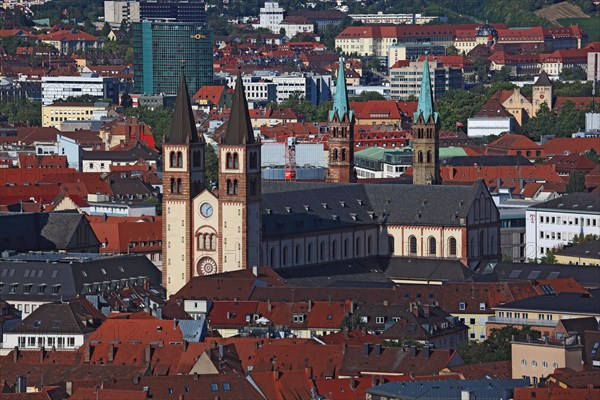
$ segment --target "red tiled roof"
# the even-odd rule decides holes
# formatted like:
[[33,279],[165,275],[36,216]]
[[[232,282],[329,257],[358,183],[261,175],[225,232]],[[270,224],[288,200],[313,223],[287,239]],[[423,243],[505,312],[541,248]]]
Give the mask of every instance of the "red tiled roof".
[[492,98],[485,103],[477,114],[477,116],[483,117],[494,118],[513,118],[513,115],[504,108],[504,106],[496,99]]
[[400,120],[402,117],[402,112],[398,103],[392,100],[371,100],[364,102],[350,102],[350,108],[354,110],[355,118],[359,120],[364,119],[379,119]]
[[512,375],[511,360],[506,361],[497,361],[491,362],[470,364],[451,367],[445,370],[459,375],[461,379],[466,380],[495,379],[511,379]]
[[486,149],[498,149],[521,150],[537,150],[541,147],[526,136],[518,134],[508,133],[510,134],[506,134],[487,145]]
[[222,96],[225,93],[227,86],[213,85],[204,85],[199,89],[193,97],[196,100],[206,100],[210,101],[215,104],[219,103]]
[[19,168],[67,168],[68,164],[67,157],[63,155],[44,155],[26,154],[20,153],[18,158],[19,160]]
[[588,158],[584,156],[576,154],[570,154],[568,155],[557,155],[548,160],[546,164],[555,166],[557,172],[562,173],[570,174],[575,171],[580,171],[585,174],[593,170],[597,165],[592,161]]
[[489,185],[495,185],[498,178],[505,182],[512,182],[518,185],[521,180],[528,182],[536,182],[540,181],[553,182],[562,182],[561,178],[552,165],[523,165],[521,166],[440,166],[440,174],[444,182],[465,183],[472,183],[478,179],[482,179]]
[[183,342],[183,336],[181,331],[178,327],[174,327],[173,321],[155,319],[151,320],[146,319],[136,320],[135,324],[128,320],[114,319],[108,319],[87,339],[90,341],[98,341],[102,343],[109,343],[112,341],[126,342],[137,341],[142,344],[148,344],[162,340],[165,345],[171,342]]
[[600,140],[597,138],[556,138],[551,140],[550,140],[543,145],[544,150],[547,155],[570,154],[582,154],[592,149],[596,149],[596,152],[600,152]]
[[[162,239],[162,221],[161,217],[108,217],[103,222],[103,217],[97,216],[87,216],[91,227],[99,241],[107,244],[99,249],[103,253],[113,253],[160,252],[162,247],[158,244]],[[136,247],[130,247],[130,243],[136,243]],[[140,243],[144,243],[143,248]]]
[[592,97],[557,97],[553,108],[556,112],[560,113],[566,102],[570,101],[575,104],[576,108],[580,110],[585,110],[592,103],[593,99]]
[[514,390],[513,400],[528,400],[532,399],[541,400],[569,399],[570,400],[596,400],[600,398],[600,389],[596,388],[574,388],[552,387],[542,388],[516,387]]
[[59,30],[57,31],[51,31],[45,34],[38,35],[38,39],[41,41],[82,41],[96,41],[99,39],[97,37],[87,33],[87,32],[75,30],[76,31],[68,30]]

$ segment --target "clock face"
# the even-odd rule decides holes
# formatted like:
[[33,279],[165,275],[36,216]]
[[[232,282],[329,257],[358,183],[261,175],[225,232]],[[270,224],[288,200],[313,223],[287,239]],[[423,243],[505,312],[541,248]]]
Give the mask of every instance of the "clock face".
[[197,267],[197,271],[198,275],[209,275],[217,273],[217,265],[215,261],[210,257],[202,257],[198,262]]
[[206,218],[208,218],[212,216],[213,212],[213,207],[211,204],[207,203],[203,203],[200,208],[201,215]]
[[542,93],[540,96],[540,99],[544,99],[544,95]]

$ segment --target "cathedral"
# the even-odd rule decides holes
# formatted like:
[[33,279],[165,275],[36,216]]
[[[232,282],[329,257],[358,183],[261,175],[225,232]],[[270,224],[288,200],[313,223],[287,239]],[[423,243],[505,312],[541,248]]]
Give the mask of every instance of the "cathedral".
[[357,184],[354,169],[354,116],[348,102],[343,65],[341,59],[336,92],[328,120],[330,126],[329,169],[325,182],[293,182],[261,181],[261,143],[253,134],[241,74],[238,73],[229,122],[218,146],[219,182],[217,191],[206,190],[204,164],[204,139],[196,131],[185,79],[182,73],[171,132],[163,146],[163,283],[169,294],[174,294],[193,277],[261,266],[276,268],[328,265],[346,260],[396,257],[457,260],[474,269],[486,263],[498,261],[500,252],[500,225],[499,214],[484,183],[478,181],[472,186],[440,186],[438,154],[439,115],[434,106],[426,61],[418,107],[414,117],[414,184]]

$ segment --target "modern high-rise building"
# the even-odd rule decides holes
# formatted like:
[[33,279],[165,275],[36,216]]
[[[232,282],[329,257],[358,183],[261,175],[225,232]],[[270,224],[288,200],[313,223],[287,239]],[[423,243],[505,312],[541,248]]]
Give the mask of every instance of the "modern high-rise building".
[[212,83],[213,77],[212,48],[212,32],[205,24],[176,22],[162,22],[143,20],[142,22],[133,24],[134,66],[134,92],[141,94],[176,94],[182,64],[183,62],[189,93],[191,96],[204,85]]
[[180,1],[158,0],[142,0],[140,3],[140,19],[143,20],[181,22],[201,24],[206,24],[205,2],[201,0]]

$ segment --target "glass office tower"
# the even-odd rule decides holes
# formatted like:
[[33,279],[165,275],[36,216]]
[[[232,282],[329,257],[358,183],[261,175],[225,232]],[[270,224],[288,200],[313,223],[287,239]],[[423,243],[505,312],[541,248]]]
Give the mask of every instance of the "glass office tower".
[[203,85],[212,84],[213,76],[212,49],[212,32],[205,24],[174,22],[166,22],[145,20],[141,22],[133,24],[134,72],[134,92],[138,94],[176,94],[180,75],[182,62],[184,62],[184,69],[187,80],[188,89],[191,95],[195,94]]

